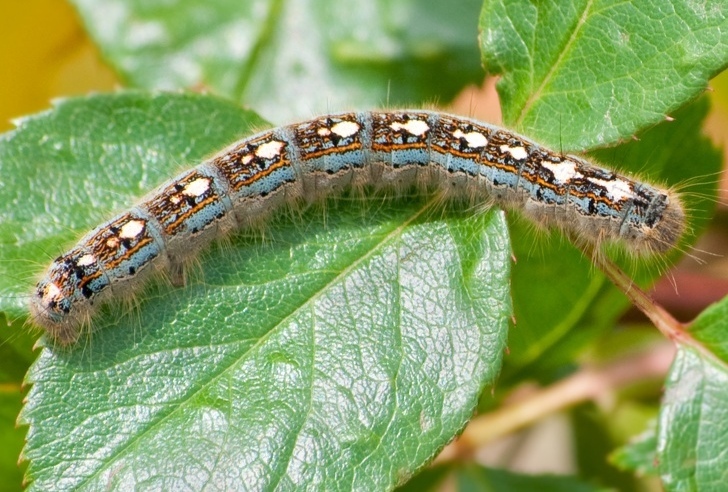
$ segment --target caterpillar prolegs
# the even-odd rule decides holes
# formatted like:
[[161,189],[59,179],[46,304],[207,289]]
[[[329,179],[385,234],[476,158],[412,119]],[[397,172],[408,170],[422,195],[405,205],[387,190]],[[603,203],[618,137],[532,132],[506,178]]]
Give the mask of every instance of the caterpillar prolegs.
[[637,254],[665,252],[674,247],[685,228],[685,213],[676,193],[596,166],[579,157],[557,153],[503,128],[452,115],[429,111],[409,110],[334,114],[266,131],[241,139],[207,160],[162,184],[134,207],[111,218],[84,236],[72,249],[54,260],[38,283],[30,301],[31,318],[57,342],[64,345],[76,342],[84,326],[104,303],[134,291],[159,270],[169,271],[173,279],[180,277],[183,266],[211,241],[254,223],[286,203],[317,198],[351,187],[375,187],[441,189],[449,196],[464,196],[473,201],[516,209],[536,223],[566,231],[582,241],[598,246],[604,241],[618,241]]

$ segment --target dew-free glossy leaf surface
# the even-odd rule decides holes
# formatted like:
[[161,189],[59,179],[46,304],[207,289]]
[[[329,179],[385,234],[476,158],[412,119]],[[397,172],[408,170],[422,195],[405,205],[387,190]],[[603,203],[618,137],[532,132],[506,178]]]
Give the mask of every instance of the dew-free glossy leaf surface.
[[657,458],[660,475],[668,491],[721,490],[728,481],[728,455],[725,444],[728,437],[728,354],[725,349],[728,330],[728,300],[724,299],[705,310],[689,327],[689,332],[694,338],[695,345],[685,345],[681,346],[668,376],[657,430]]
[[705,90],[710,79],[728,66],[728,3],[720,1],[696,2],[689,0],[646,0],[635,2],[616,0],[579,0],[567,2],[533,2],[529,0],[485,1],[480,20],[482,58],[487,72],[503,76],[498,86],[505,123],[550,145],[568,150],[581,150],[630,138],[637,131],[657,123]]
[[[296,219],[284,218],[268,228],[262,243],[259,232],[243,235],[203,256],[187,287],[180,289],[159,285],[140,295],[137,310],[111,309],[95,323],[99,330],[72,351],[45,348],[26,379],[33,384],[21,419],[30,426],[25,454],[33,489],[84,487],[88,489],[148,487],[169,489],[215,487],[222,489],[313,486],[320,488],[370,486],[386,489],[404,481],[451,439],[471,415],[480,392],[498,374],[510,312],[509,285],[510,250],[502,214],[430,214],[427,198],[414,196],[387,203],[348,198],[328,204],[325,213],[312,209]],[[204,96],[122,94],[68,100],[49,112],[30,119],[2,143],[6,155],[17,155],[23,148],[33,163],[62,162],[64,167],[25,170],[35,176],[46,175],[45,196],[56,197],[75,176],[83,185],[74,194],[76,207],[82,207],[84,189],[94,189],[91,173],[132,184],[119,187],[123,194],[153,172],[174,171],[179,165],[220,147],[216,124],[227,124],[226,133],[249,126],[252,116],[225,102]],[[37,220],[62,223],[74,215],[68,203],[46,199]],[[109,190],[88,193],[87,202],[97,200],[99,211],[78,216],[79,224],[118,205],[112,181]],[[70,125],[85,138],[86,153],[65,154],[74,139],[50,132]],[[24,142],[45,138],[48,147],[38,159]],[[64,232],[46,238],[49,244],[65,239]],[[40,262],[43,255],[31,248],[27,256]],[[162,120],[177,122],[164,129]]]

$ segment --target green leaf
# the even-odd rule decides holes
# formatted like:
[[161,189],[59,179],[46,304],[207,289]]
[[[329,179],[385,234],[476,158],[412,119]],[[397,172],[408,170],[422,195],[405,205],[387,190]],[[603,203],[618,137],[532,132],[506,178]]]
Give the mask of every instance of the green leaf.
[[448,464],[438,466],[425,470],[406,485],[398,489],[398,492],[438,491],[443,489],[442,484],[447,483],[447,489],[462,492],[538,491],[543,492],[593,492],[610,490],[603,487],[598,487],[581,481],[574,477],[551,475],[529,475],[475,465]]
[[637,2],[626,2],[619,0],[579,0],[568,2],[533,2],[529,0],[485,1],[481,16],[481,45],[484,65],[489,73],[502,75],[498,88],[502,103],[503,119],[509,125],[554,147],[570,150],[578,150],[613,143],[660,121],[706,89],[708,80],[728,66],[728,4],[724,2],[697,3],[689,0],[648,0]]
[[724,300],[713,305],[704,310],[696,320],[689,326],[689,332],[691,336],[719,359],[723,363],[728,363],[728,330],[726,330],[726,319],[728,319],[728,300]]
[[728,330],[728,299],[724,299],[703,312],[690,326],[690,333],[694,338],[693,343],[681,345],[666,382],[666,389],[660,414],[657,436],[657,455],[660,474],[667,491],[710,490],[722,490],[728,479],[728,456],[724,450],[728,433],[728,358],[725,349]]
[[657,447],[657,438],[655,430],[656,424],[653,419],[651,427],[639,435],[634,437],[631,442],[615,450],[610,456],[610,461],[621,469],[635,472],[640,476],[658,476],[657,462],[658,463],[656,451]]
[[[427,197],[408,196],[389,204],[349,197],[327,204],[326,213],[310,209],[298,220],[281,219],[264,233],[244,234],[202,256],[198,271],[183,290],[157,285],[138,296],[139,308],[131,314],[112,308],[95,322],[99,330],[72,351],[45,348],[26,378],[32,387],[20,419],[30,426],[25,452],[32,489],[98,487],[198,488],[212,482],[225,489],[304,485],[328,489],[346,484],[386,489],[404,481],[425,463],[467,423],[483,387],[492,383],[499,370],[510,312],[509,279],[510,250],[502,214],[432,213]],[[2,211],[16,220],[35,213],[35,224],[72,224],[81,230],[138,191],[187,162],[194,162],[258,121],[249,113],[212,97],[168,94],[149,96],[134,93],[66,100],[47,113],[27,119],[0,143],[0,160],[19,187],[12,192],[38,201],[34,210]],[[62,225],[23,233],[24,240],[4,245],[10,257],[26,256],[28,264],[59,253],[69,234]],[[2,262],[12,276],[21,262]],[[71,202],[50,198],[68,194]],[[19,291],[30,291],[29,280]]]
[[476,43],[479,0],[462,0],[455,4],[434,0],[371,2],[367,0],[330,1],[324,0],[259,0],[242,2],[235,0],[183,0],[172,2],[164,0],[72,0],[91,35],[108,61],[132,87],[151,89],[193,88],[201,86],[253,107],[261,113],[277,121],[305,118],[334,109],[365,108],[387,105],[399,106],[451,99],[465,86],[483,80]]

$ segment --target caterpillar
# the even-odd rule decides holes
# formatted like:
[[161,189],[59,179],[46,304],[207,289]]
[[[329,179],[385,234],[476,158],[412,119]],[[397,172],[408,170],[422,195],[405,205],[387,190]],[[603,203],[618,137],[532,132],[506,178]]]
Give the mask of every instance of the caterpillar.
[[134,291],[156,273],[165,270],[175,284],[183,283],[183,268],[210,241],[254,224],[284,204],[321,197],[350,188],[371,186],[399,189],[415,186],[469,199],[478,203],[515,209],[540,226],[559,228],[581,241],[597,246],[606,241],[617,241],[636,254],[664,253],[674,247],[685,230],[685,212],[676,193],[594,165],[579,157],[555,152],[511,131],[474,120],[433,111],[405,110],[331,114],[300,123],[272,129],[241,139],[205,161],[162,184],[133,207],[94,228],[71,249],[54,260],[37,283],[30,300],[31,319],[55,342],[66,346],[78,340],[83,328],[104,303]]

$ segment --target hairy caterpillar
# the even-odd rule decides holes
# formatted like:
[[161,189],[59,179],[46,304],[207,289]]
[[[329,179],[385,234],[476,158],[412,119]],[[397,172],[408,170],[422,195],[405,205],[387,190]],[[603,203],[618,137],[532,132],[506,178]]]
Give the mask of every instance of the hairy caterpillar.
[[437,189],[481,203],[494,204],[518,210],[538,224],[561,229],[590,244],[616,240],[638,255],[672,249],[684,231],[685,213],[678,197],[671,191],[620,175],[573,156],[560,155],[508,130],[469,119],[435,112],[412,110],[333,114],[263,132],[240,140],[208,160],[160,185],[136,206],[103,223],[83,237],[74,248],[54,260],[37,285],[30,302],[31,318],[59,344],[71,344],[79,338],[81,330],[104,302],[140,287],[153,273],[168,270],[174,282],[181,283],[183,266],[212,240],[252,224],[287,202],[320,197],[348,187],[366,186],[403,188],[416,185],[425,189]]

